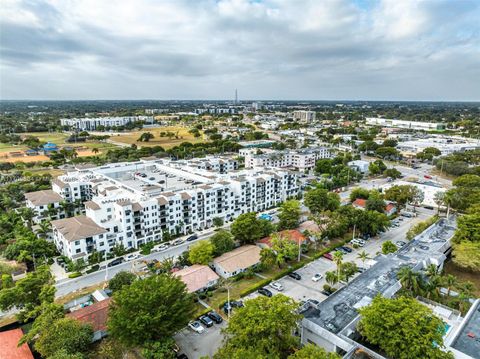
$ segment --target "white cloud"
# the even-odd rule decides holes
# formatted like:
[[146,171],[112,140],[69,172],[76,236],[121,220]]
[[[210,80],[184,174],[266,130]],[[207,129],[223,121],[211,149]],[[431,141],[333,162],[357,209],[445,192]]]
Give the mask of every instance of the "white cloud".
[[[391,0],[364,2],[365,7],[346,0],[302,1],[271,0],[259,1],[237,0],[170,1],[148,0],[67,0],[21,1],[3,0],[0,16],[0,68],[1,98],[230,98],[234,87],[239,88],[243,98],[333,99],[337,98],[374,99],[479,99],[480,29],[480,4],[473,0],[460,2]],[[454,82],[462,83],[461,89],[448,85]]]

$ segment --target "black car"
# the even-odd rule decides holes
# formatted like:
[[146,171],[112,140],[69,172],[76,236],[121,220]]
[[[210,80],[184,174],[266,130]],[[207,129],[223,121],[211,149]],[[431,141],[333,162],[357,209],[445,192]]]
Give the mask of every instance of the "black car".
[[188,359],[188,356],[187,355],[182,353],[182,354],[177,355],[176,358],[179,359]]
[[343,247],[339,247],[334,250],[337,252],[341,252],[342,254],[346,254],[348,253]]
[[232,311],[233,308],[239,308],[244,306],[243,302],[241,301],[230,301],[230,306],[228,302],[225,303],[223,307],[224,313],[227,314]]
[[124,262],[124,258],[122,257],[118,257],[120,258],[117,258],[107,264],[108,267],[112,267],[120,264]]
[[210,311],[212,312],[207,313],[207,316],[217,324],[218,324],[222,323],[223,319],[219,314],[214,311]]
[[331,295],[331,293],[327,291],[323,290],[322,289],[321,293],[327,296],[327,297]]
[[268,297],[272,297],[273,295],[273,293],[269,290],[265,288],[260,288],[259,290],[258,288],[258,293],[262,294],[263,295]]
[[202,315],[204,316],[199,317],[199,321],[207,327],[212,327],[214,323],[210,317],[206,315]]
[[341,248],[348,253],[351,253],[352,251],[352,249],[348,247],[344,246],[341,247]]
[[187,241],[193,241],[199,238],[198,237],[195,233],[194,235],[189,236],[186,240]]
[[292,278],[297,280],[301,280],[301,275],[299,275],[299,274],[295,272],[292,272],[287,275]]

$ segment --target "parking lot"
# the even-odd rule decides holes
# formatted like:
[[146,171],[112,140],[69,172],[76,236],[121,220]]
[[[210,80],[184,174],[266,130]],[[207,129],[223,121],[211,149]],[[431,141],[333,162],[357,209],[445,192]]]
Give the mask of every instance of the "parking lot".
[[175,334],[174,338],[182,353],[186,354],[189,359],[195,359],[204,356],[212,357],[221,345],[223,337],[220,330],[226,326],[226,322],[224,321],[220,324],[215,324],[209,328],[205,328],[205,332],[201,334],[195,332],[189,328],[185,328]]

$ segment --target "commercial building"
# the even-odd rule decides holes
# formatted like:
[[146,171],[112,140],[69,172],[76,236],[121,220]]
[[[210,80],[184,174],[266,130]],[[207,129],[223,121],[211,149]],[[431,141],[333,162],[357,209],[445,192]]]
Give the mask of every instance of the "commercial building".
[[71,118],[73,119],[64,118],[60,120],[62,126],[67,126],[77,130],[86,131],[97,130],[101,125],[105,128],[110,128],[115,127],[124,126],[132,122],[143,121],[147,123],[154,123],[154,118],[150,116],[126,116],[124,117],[108,117],[86,118]]
[[480,141],[476,139],[472,139],[450,136],[441,137],[431,136],[431,137],[407,141],[399,142],[396,149],[406,156],[411,155],[413,156],[429,147],[435,147],[440,151],[442,155],[446,155],[457,152],[463,152],[473,150],[480,149]]
[[116,245],[122,244],[126,248],[136,248],[145,243],[161,240],[165,231],[171,234],[185,234],[211,227],[214,219],[218,217],[230,222],[243,212],[262,211],[275,206],[289,198],[297,196],[300,190],[295,173],[287,170],[273,170],[264,169],[233,171],[214,169],[199,169],[196,164],[197,160],[181,163],[168,160],[144,160],[130,163],[117,163],[99,167],[80,170],[60,176],[53,182],[52,189],[66,200],[79,199],[85,202],[85,216],[62,219],[52,222],[54,242],[61,253],[73,259],[86,258],[94,251],[108,252]]
[[316,115],[314,111],[309,111],[302,110],[298,111],[294,111],[293,114],[293,119],[299,121],[304,122],[308,122],[315,121],[316,117]]
[[240,150],[240,154],[245,157],[245,167],[248,168],[264,167],[279,168],[294,168],[303,172],[313,169],[317,160],[327,158],[331,158],[332,154],[329,148],[325,147],[315,147],[317,148],[312,148],[296,150],[286,150],[282,151],[266,150],[259,151],[257,150]]
[[446,124],[437,122],[429,122],[411,121],[392,119],[366,117],[366,125],[371,125],[389,127],[393,127],[397,128],[415,130],[433,131],[444,130]]
[[353,357],[352,354],[359,349],[370,354],[371,358],[384,358],[381,354],[375,352],[360,343],[360,336],[356,329],[360,317],[357,310],[370,304],[376,295],[381,295],[389,299],[402,287],[396,275],[400,269],[406,266],[410,267],[415,271],[423,271],[430,265],[434,265],[441,270],[444,262],[451,249],[450,241],[455,231],[455,221],[442,219],[409,242],[396,253],[387,255],[380,255],[375,258],[372,266],[353,280],[347,285],[334,293],[315,307],[310,307],[303,313],[304,317],[301,327],[302,344],[312,343],[320,346],[331,352],[336,352],[347,358]]
[[369,169],[370,162],[369,161],[359,160],[356,160],[348,162],[348,167],[349,167],[363,174],[364,174],[368,173]]

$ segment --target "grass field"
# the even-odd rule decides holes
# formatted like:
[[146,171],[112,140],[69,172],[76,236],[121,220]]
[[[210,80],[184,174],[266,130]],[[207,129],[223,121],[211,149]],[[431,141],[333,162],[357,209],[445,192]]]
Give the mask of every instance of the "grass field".
[[[171,148],[183,142],[199,143],[204,142],[203,137],[196,138],[188,132],[190,128],[178,126],[169,126],[165,127],[160,127],[144,129],[140,131],[136,131],[117,136],[113,136],[110,138],[112,141],[131,145],[131,144],[135,144],[138,146],[161,146],[166,149]],[[137,140],[144,132],[150,132],[156,137],[148,142],[137,142]],[[169,131],[178,135],[178,139],[174,138],[170,139],[166,137],[160,137],[160,132],[167,132]]]

